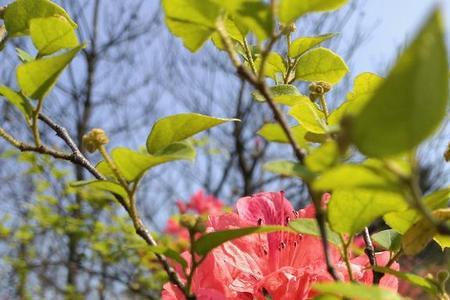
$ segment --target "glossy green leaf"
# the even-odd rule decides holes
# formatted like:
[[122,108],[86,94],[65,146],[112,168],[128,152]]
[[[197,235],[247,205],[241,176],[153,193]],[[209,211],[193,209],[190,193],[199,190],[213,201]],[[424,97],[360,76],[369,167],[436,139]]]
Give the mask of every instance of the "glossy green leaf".
[[[266,139],[267,141],[279,143],[289,143],[287,136],[281,127],[278,123],[268,123],[263,125],[263,127],[256,133],[258,134]],[[307,142],[305,139],[306,130],[301,126],[297,125],[298,126],[291,127],[290,129],[293,136],[298,145],[302,147],[307,147]]]
[[392,290],[381,287],[375,286],[370,286],[362,284],[357,283],[345,282],[330,282],[326,283],[314,284],[313,289],[318,292],[343,297],[347,299],[362,300],[399,300],[403,299],[402,297]]
[[[142,176],[148,170],[160,164],[176,160],[193,160],[195,157],[195,149],[187,143],[175,143],[165,149],[163,154],[156,156],[145,153],[140,153],[124,147],[116,148],[112,151],[111,156],[117,167],[126,180],[130,182],[134,181]],[[96,167],[102,174],[109,177],[114,176],[112,171],[106,162],[102,161]]]
[[[227,32],[231,39],[237,43],[242,43],[244,39],[247,34],[248,30],[244,30],[241,26],[236,25],[235,21],[229,18],[227,18],[224,22],[225,29]],[[213,43],[218,49],[223,50],[225,49],[225,46],[224,46],[221,38],[218,32],[214,32],[212,36],[211,35],[211,39]]]
[[448,79],[448,61],[441,13],[438,9],[433,14],[410,47],[402,54],[385,81],[379,88],[374,96],[354,119],[351,134],[353,141],[363,153],[369,156],[384,157],[402,153],[414,148],[434,132],[446,115],[449,96]]
[[271,226],[263,226],[249,227],[237,229],[232,229],[223,231],[219,231],[207,233],[202,236],[197,240],[195,242],[193,246],[193,250],[200,255],[205,255],[212,250],[226,242],[252,234],[259,233],[267,233],[279,231],[291,231],[290,227],[273,225]]
[[341,57],[330,50],[325,48],[318,48],[309,51],[299,58],[296,69],[296,80],[311,81],[324,81],[331,84],[335,84],[342,80],[343,77],[348,73],[349,69],[348,67]]
[[330,34],[318,35],[320,36],[301,37],[293,41],[290,46],[289,49],[288,55],[293,58],[297,57],[303,54],[309,50],[332,38],[337,34],[333,33],[328,33]]
[[207,0],[163,0],[162,5],[165,12],[166,19],[166,24],[171,32],[174,35],[182,39],[186,48],[193,52],[197,51],[211,36],[215,30],[215,23],[220,11],[220,7],[211,1]]
[[371,236],[373,241],[374,242],[380,247],[384,249],[385,250],[396,251],[400,249],[401,245],[401,235],[397,232],[395,230],[389,229],[388,230],[384,230],[376,233]]
[[57,17],[38,18],[30,20],[30,32],[31,38],[40,55],[49,55],[62,49],[73,48],[79,45],[79,42],[74,29],[68,20],[62,16],[55,16]]
[[297,104],[301,104],[307,102],[307,101],[311,101],[309,97],[300,94],[298,95],[293,95],[295,94],[290,95],[284,94],[286,95],[280,95],[273,98],[274,102],[277,103],[288,106],[293,106]]
[[[397,212],[393,212],[386,215],[384,217],[385,222],[392,228],[398,232],[403,234],[415,223],[420,220],[422,214],[411,208],[405,211]],[[446,208],[450,200],[450,187],[447,188],[436,191],[428,195],[424,196],[422,200],[421,200],[425,207],[432,211],[441,208]]]
[[394,191],[398,188],[396,182],[392,180],[388,173],[375,167],[362,164],[343,164],[327,171],[317,178],[313,184],[313,188],[316,190],[327,191],[339,189],[347,189],[360,188],[378,190],[389,190]]
[[391,211],[400,211],[405,209],[408,205],[400,194],[380,190],[352,189],[351,190],[339,189],[334,192],[328,205],[328,218],[331,228],[338,233],[357,234],[376,219]]
[[154,125],[147,139],[147,149],[150,154],[157,154],[173,143],[181,141],[198,133],[229,121],[239,121],[236,119],[217,118],[194,113],[186,113],[184,114],[179,114],[168,116],[157,121]]
[[18,109],[24,116],[26,120],[30,120],[32,117],[33,112],[33,108],[27,99],[22,95],[13,90],[6,86],[2,85],[1,87],[0,85],[0,95],[2,96]]
[[330,141],[320,146],[310,153],[305,159],[305,164],[308,169],[316,173],[322,172],[332,167],[338,163],[340,155],[338,146],[336,142]]
[[70,186],[75,188],[86,187],[87,187],[104,191],[110,192],[118,195],[125,199],[127,199],[128,195],[126,191],[120,184],[113,182],[109,181],[95,180],[88,180],[84,181],[80,181],[71,183]]
[[22,63],[25,63],[30,62],[34,60],[34,57],[30,55],[30,54],[23,50],[19,48],[16,48],[17,55]]
[[77,26],[76,23],[72,20],[65,10],[51,1],[47,0],[17,0],[8,5],[4,13],[4,20],[6,28],[10,37],[15,37],[29,34],[30,24],[30,20],[38,18],[44,18],[57,16],[61,16],[66,19],[72,28],[76,30]]
[[274,25],[271,11],[268,5],[262,1],[256,0],[229,0],[225,1],[221,0],[212,0],[219,5],[235,18],[236,21],[244,25],[253,32],[260,41],[264,40],[270,36]]
[[35,99],[43,99],[48,94],[55,84],[58,78],[65,68],[82,48],[84,46],[79,46],[63,54],[59,55],[32,61],[19,66],[17,69],[17,79],[23,94],[28,97]]
[[328,121],[330,125],[338,125],[344,116],[356,115],[367,103],[374,94],[379,87],[383,82],[383,78],[375,74],[371,73],[362,73],[356,77],[354,81],[353,90],[347,94],[346,101],[329,115]]
[[[287,84],[283,84],[279,85],[276,85],[269,88],[269,90],[271,94],[275,99],[280,96],[287,95],[292,95],[299,96],[301,95],[297,88],[293,85]],[[252,95],[256,101],[264,102],[265,98],[263,97],[259,91],[253,91]],[[273,101],[277,102],[276,100]]]
[[314,177],[316,175],[299,163],[293,161],[283,160],[278,161],[274,161],[264,164],[264,170],[277,174],[284,176],[291,177],[298,177],[308,181],[312,180]]
[[[289,110],[289,114],[293,117],[307,130],[311,132],[321,134],[326,132],[327,127],[323,113],[319,110],[315,104],[305,97],[300,97],[302,98],[297,98],[299,103],[295,105]],[[294,95],[290,97],[295,97]]]
[[[301,218],[303,219],[297,219],[290,222],[289,225],[293,230],[299,233],[310,235],[314,236],[321,237],[320,230],[315,219]],[[336,245],[341,245],[341,241],[339,235],[332,231],[331,230],[327,223],[326,228],[328,241]]]
[[293,22],[298,18],[308,13],[323,12],[335,10],[341,7],[349,1],[347,0],[310,0],[306,1],[292,0],[280,0],[278,10],[280,20],[284,23],[289,23]]
[[[283,77],[286,72],[286,65],[284,60],[281,56],[281,55],[275,52],[270,52],[265,61],[264,76],[266,76],[272,78],[276,82],[277,74],[281,74]],[[259,58],[255,60],[255,66],[258,71],[260,70],[261,64],[261,58]]]
[[383,273],[392,275],[413,285],[421,288],[434,295],[438,292],[437,286],[431,281],[428,278],[416,275],[411,273],[401,272],[388,268],[384,267],[374,266],[374,270],[378,271]]
[[150,246],[145,248],[152,252],[158,254],[163,255],[174,260],[176,262],[180,264],[184,269],[188,267],[188,263],[186,261],[179,253],[174,250],[164,246],[159,245],[157,246]]

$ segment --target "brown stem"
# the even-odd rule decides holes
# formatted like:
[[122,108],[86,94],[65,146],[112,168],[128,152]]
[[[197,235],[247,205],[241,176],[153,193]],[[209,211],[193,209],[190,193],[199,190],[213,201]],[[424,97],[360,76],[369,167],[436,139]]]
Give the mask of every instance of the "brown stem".
[[[363,233],[363,238],[366,246],[364,250],[364,251],[367,256],[369,260],[369,262],[372,268],[377,265],[375,251],[370,235],[369,229],[365,226]],[[384,274],[383,273],[372,270],[373,276],[373,281],[372,279],[373,284],[379,284],[380,281]]]

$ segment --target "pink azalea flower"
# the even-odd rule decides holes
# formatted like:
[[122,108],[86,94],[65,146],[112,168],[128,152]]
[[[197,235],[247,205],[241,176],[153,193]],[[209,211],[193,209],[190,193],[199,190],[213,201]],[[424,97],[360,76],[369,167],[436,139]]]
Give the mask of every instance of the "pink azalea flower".
[[[316,295],[312,288],[313,283],[333,280],[326,270],[320,237],[282,232],[266,234],[254,234],[225,243],[211,252],[197,270],[193,280],[192,289],[199,300],[214,300],[229,299],[240,300],[251,299],[264,300],[268,295],[274,300],[294,300],[310,299]],[[285,225],[291,220],[298,218],[312,218],[315,214],[315,210],[311,205],[299,211],[294,210],[289,202],[284,197],[284,193],[260,193],[253,196],[239,199],[234,213],[212,216],[208,220],[208,231],[215,231],[259,225]],[[372,280],[372,273],[369,269],[369,262],[366,255],[352,258],[350,262],[352,270],[353,279],[362,283],[371,284]],[[349,280],[347,269],[338,248],[330,245],[330,253],[332,262],[341,280]],[[167,283],[164,287],[161,299],[168,300],[185,299],[181,292],[173,284]],[[382,278],[380,285],[396,290],[398,284],[395,277],[387,275]],[[377,253],[377,260],[380,265],[385,265],[389,259],[389,252]],[[322,200],[325,204],[330,197],[327,193]],[[185,252],[184,257],[189,261],[189,255]],[[395,263],[394,268],[399,268]]]

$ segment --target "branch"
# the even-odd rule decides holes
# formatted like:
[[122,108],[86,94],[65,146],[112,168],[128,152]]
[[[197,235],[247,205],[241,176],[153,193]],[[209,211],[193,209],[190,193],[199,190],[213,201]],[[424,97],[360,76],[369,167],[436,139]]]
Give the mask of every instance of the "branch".
[[[248,70],[241,62],[238,55],[234,49],[233,45],[223,24],[223,20],[219,19],[216,25],[219,34],[225,47],[225,49],[229,57],[236,69],[239,76],[253,85],[262,95],[270,107],[274,115],[275,120],[279,123],[282,129],[286,135],[296,158],[302,164],[304,163],[305,151],[299,147],[295,140],[287,122],[283,114],[276,104],[262,76],[257,77]],[[309,192],[311,196],[316,209],[316,218],[321,235],[322,245],[324,251],[325,261],[327,266],[327,270],[334,280],[338,282],[338,276],[332,264],[330,254],[325,223],[325,215],[321,205],[321,201],[320,197],[315,197],[309,185],[307,184]],[[265,53],[268,53],[279,35],[273,34]]]
[[[49,155],[57,159],[69,161],[84,168],[99,180],[106,180],[106,178],[96,170],[92,163],[85,157],[68,133],[66,129],[55,122],[44,114],[39,114],[39,119],[49,126],[65,143],[72,151],[72,153],[63,152],[52,149],[44,145],[38,147],[19,141],[0,127],[0,136],[13,146],[23,152],[34,152]],[[132,219],[136,232],[148,245],[156,247],[157,243],[153,238],[148,230],[142,221],[135,212],[131,212],[129,207],[125,200],[120,196],[114,193],[114,195],[117,200],[128,213]],[[169,264],[165,256],[157,254],[155,254],[158,260],[168,275],[170,281],[177,286],[183,291],[185,290],[184,285],[178,275]]]

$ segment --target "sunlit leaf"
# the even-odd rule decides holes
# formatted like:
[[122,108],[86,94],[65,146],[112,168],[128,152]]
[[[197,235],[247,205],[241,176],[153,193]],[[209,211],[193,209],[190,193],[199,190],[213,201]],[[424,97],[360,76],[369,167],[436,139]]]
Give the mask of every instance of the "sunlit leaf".
[[170,31],[176,36],[181,38],[186,48],[193,52],[199,49],[211,36],[215,30],[215,23],[220,11],[220,7],[211,1],[207,0],[197,1],[199,0],[163,0],[162,5],[165,12],[166,19],[166,23]]
[[330,34],[318,35],[320,36],[301,37],[293,41],[290,46],[289,49],[288,55],[293,58],[297,57],[303,54],[307,51],[313,48],[330,39],[336,35],[335,33],[328,33]]
[[349,71],[348,67],[342,58],[330,50],[323,48],[318,48],[309,51],[299,58],[296,69],[296,80],[311,81],[325,81],[331,84],[337,84]]
[[351,134],[353,141],[363,153],[369,156],[384,157],[401,153],[412,149],[418,145],[435,131],[447,113],[447,108],[449,96],[448,79],[448,63],[442,17],[440,11],[436,10],[426,24],[410,47],[402,54],[385,81],[378,89],[374,96],[354,119]]
[[[281,143],[289,143],[287,136],[284,131],[278,123],[268,123],[263,125],[263,126],[257,133],[266,139],[267,141]],[[307,131],[301,126],[297,125],[298,126],[291,127],[290,130],[297,144],[302,147],[307,147],[307,143],[305,137]]]
[[43,99],[50,91],[65,68],[82,48],[84,46],[79,46],[63,54],[59,55],[32,61],[19,66],[17,69],[17,79],[23,94],[28,97],[35,99]]
[[290,23],[294,21],[298,18],[308,13],[321,12],[330,11],[335,10],[341,7],[349,1],[347,0],[310,0],[306,1],[292,0],[280,0],[278,9],[279,13],[279,19],[284,23]]
[[341,190],[339,189],[334,192],[328,205],[328,218],[331,228],[338,233],[357,234],[376,219],[391,211],[400,211],[405,209],[407,205],[401,194],[380,190],[355,189]]
[[4,20],[6,28],[10,37],[15,37],[29,34],[30,20],[37,18],[42,18],[58,16],[65,18],[73,29],[76,29],[77,25],[70,17],[64,9],[51,1],[47,0],[17,0],[7,5],[4,15]]
[[[289,111],[289,114],[293,117],[307,130],[311,132],[321,134],[326,132],[327,127],[323,113],[319,110],[315,104],[305,97],[298,98],[299,104],[294,105]],[[297,96],[289,96],[292,97],[299,97]]]
[[56,17],[38,18],[30,20],[30,33],[33,43],[38,50],[40,55],[48,55],[63,49],[78,47],[79,42],[73,27],[67,19],[61,16]]
[[[273,100],[276,102],[280,102],[276,100],[279,96],[288,95],[292,95],[299,96],[301,95],[297,88],[293,85],[287,84],[282,84],[280,85],[276,85],[269,88],[269,90],[272,96],[272,97],[276,98]],[[265,99],[261,94],[259,91],[254,91],[252,94],[255,100],[263,102]]]
[[147,139],[147,149],[150,154],[156,155],[160,151],[164,150],[168,146],[176,142],[178,142],[190,137],[198,133],[206,130],[226,122],[239,120],[233,119],[217,118],[194,113],[186,113],[184,114],[178,114],[169,116],[158,120],[154,125]]
[[2,96],[18,109],[28,121],[32,118],[33,111],[33,108],[27,99],[22,95],[13,90],[6,86],[2,85],[1,87],[0,85],[0,95]]
[[328,121],[330,125],[338,125],[344,116],[354,115],[358,113],[367,103],[370,99],[375,93],[377,89],[383,82],[383,78],[375,74],[371,73],[362,73],[355,78],[354,83],[353,90],[347,94],[345,102],[330,114]]
[[[175,143],[165,149],[165,153],[156,156],[145,153],[137,152],[127,148],[121,147],[114,149],[111,154],[113,160],[119,170],[126,180],[130,182],[134,181],[142,176],[148,170],[160,164],[176,160],[191,160],[195,158],[195,149],[191,146],[187,144]],[[113,173],[109,166],[106,162],[102,161],[96,167],[102,174],[109,177],[113,176]]]
[[87,180],[85,181],[80,181],[71,183],[70,186],[77,188],[83,187],[87,187],[104,191],[110,192],[118,195],[125,199],[128,197],[128,194],[124,188],[119,184],[114,182],[103,180],[105,181],[99,180]]

